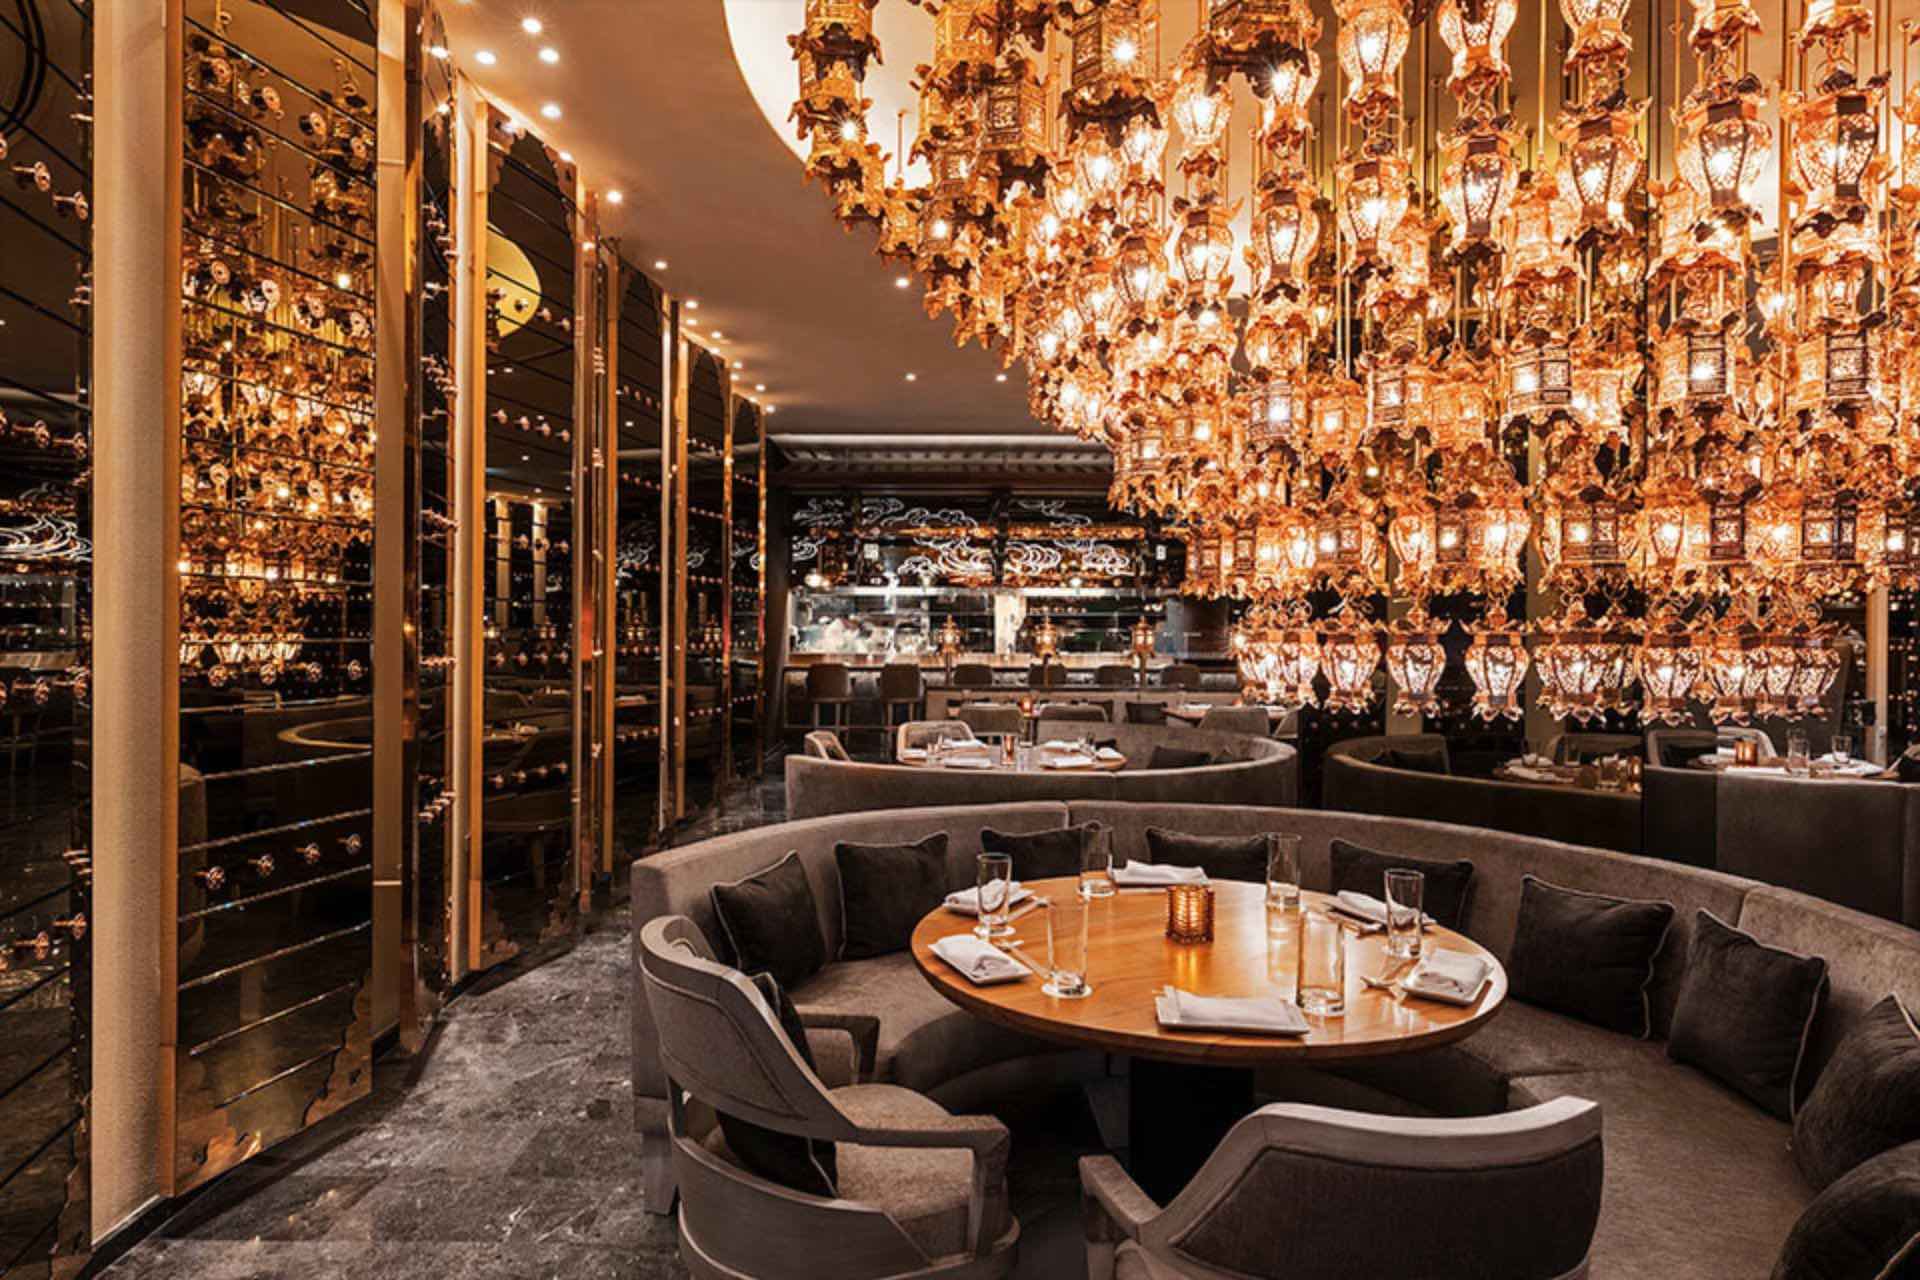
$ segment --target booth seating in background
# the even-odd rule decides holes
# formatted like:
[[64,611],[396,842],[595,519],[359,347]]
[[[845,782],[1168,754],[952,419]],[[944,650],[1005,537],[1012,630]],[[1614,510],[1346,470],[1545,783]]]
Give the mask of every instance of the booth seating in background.
[[1610,757],[1639,758],[1644,751],[1644,740],[1639,735],[1592,732],[1568,732],[1554,735],[1540,753],[1559,764],[1582,764]]
[[1267,710],[1262,706],[1244,706],[1238,707],[1219,706],[1209,708],[1201,717],[1197,728],[1206,731],[1242,733],[1258,736],[1269,736],[1272,727]]

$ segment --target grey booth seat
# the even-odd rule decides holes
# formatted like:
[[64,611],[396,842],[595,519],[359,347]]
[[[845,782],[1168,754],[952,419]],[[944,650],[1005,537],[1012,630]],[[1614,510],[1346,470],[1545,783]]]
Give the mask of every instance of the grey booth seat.
[[[910,840],[935,831],[948,831],[951,883],[966,883],[982,826],[1029,831],[1099,820],[1114,828],[1116,857],[1147,858],[1147,826],[1221,835],[1284,829],[1301,835],[1303,883],[1327,888],[1333,838],[1412,857],[1471,859],[1477,868],[1464,931],[1505,960],[1511,955],[1522,879],[1528,873],[1573,889],[1674,903],[1677,915],[1648,988],[1655,1038],[1637,1041],[1512,999],[1484,1029],[1462,1042],[1416,1056],[1324,1072],[1274,1072],[1268,1086],[1295,1101],[1414,1115],[1482,1115],[1574,1095],[1599,1102],[1607,1119],[1607,1184],[1593,1256],[1595,1274],[1697,1280],[1767,1275],[1790,1227],[1811,1197],[1787,1150],[1788,1126],[1692,1068],[1668,1060],[1665,1046],[1697,914],[1706,909],[1768,943],[1828,959],[1830,995],[1813,1028],[1810,1064],[1818,1070],[1865,1011],[1891,991],[1920,1007],[1920,932],[1804,895],[1709,870],[1531,837],[1425,821],[1334,812],[1217,805],[1160,805],[1078,801],[840,815],[727,835],[641,859],[632,868],[632,908],[636,925],[663,914],[687,914],[712,939],[709,886],[760,871],[797,849],[814,888],[828,954],[837,953],[841,931],[835,841]],[[832,964],[792,994],[809,1015],[876,1021],[873,1080],[915,1088],[954,1109],[975,1109],[999,1091],[1099,1074],[1103,1061],[998,1032],[938,996],[904,955]],[[664,1213],[672,1202],[664,1082],[643,999],[633,1008],[634,1084],[649,1208]]]
[[1381,815],[1427,819],[1500,830],[1627,852],[1640,852],[1642,819],[1638,795],[1504,782],[1490,779],[1428,773],[1389,765],[1384,758],[1390,749],[1445,750],[1444,737],[1423,734],[1366,736],[1337,743],[1328,749],[1323,764],[1323,803],[1326,808]]
[[[791,755],[784,761],[788,816],[802,818],[887,808],[1038,800],[1128,800],[1144,802],[1288,805],[1297,799],[1298,757],[1294,747],[1268,739],[1166,726],[1102,725],[1042,720],[1037,731],[1040,740],[1088,738],[1114,742],[1129,760],[1121,771],[973,770],[827,761]],[[1174,769],[1146,768],[1156,744],[1214,753],[1217,763]]]

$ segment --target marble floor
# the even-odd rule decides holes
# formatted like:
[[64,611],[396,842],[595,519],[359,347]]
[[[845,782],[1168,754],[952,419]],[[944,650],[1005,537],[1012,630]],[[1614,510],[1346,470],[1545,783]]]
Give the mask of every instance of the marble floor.
[[[638,1175],[628,1056],[629,931],[624,911],[615,909],[593,924],[577,948],[540,966],[484,983],[450,1003],[434,1038],[416,1059],[393,1054],[376,1064],[374,1097],[250,1162],[186,1203],[177,1214],[102,1273],[110,1280],[454,1280],[560,1278],[568,1280],[634,1280],[685,1276],[671,1220],[645,1212]],[[1071,1094],[1032,1100],[1004,1117],[1015,1131],[1012,1199],[1025,1229],[1020,1277],[1081,1275],[1076,1158],[1099,1144],[1082,1100]],[[699,833],[777,821],[785,810],[777,786],[743,789]]]

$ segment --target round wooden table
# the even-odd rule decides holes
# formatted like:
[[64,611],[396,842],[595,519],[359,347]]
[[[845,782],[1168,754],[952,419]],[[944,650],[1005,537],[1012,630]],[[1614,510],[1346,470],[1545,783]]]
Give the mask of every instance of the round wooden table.
[[[1346,1012],[1338,1017],[1308,1016],[1309,1033],[1292,1037],[1190,1032],[1160,1028],[1153,999],[1167,985],[1214,996],[1295,995],[1299,913],[1274,913],[1271,933],[1262,884],[1215,880],[1215,941],[1179,945],[1165,938],[1166,890],[1127,890],[1090,903],[1088,975],[1094,994],[1071,1000],[1046,996],[1038,974],[1016,982],[977,987],[930,951],[939,938],[972,930],[973,919],[940,908],[920,921],[911,940],[912,955],[924,976],[943,996],[985,1020],[1038,1038],[1131,1056],[1130,1142],[1136,1178],[1156,1197],[1176,1194],[1230,1126],[1253,1108],[1253,1067],[1276,1065],[1314,1065],[1418,1052],[1467,1038],[1498,1013],[1507,995],[1507,974],[1491,953],[1458,933],[1435,926],[1426,933],[1426,946],[1476,954],[1492,963],[1492,979],[1472,1006],[1459,1007],[1369,988],[1360,979],[1388,972],[1384,933],[1348,934]],[[1020,952],[1042,968],[1046,964],[1044,911],[1033,911],[1014,923]],[[1030,882],[1036,893],[1064,903],[1078,892],[1073,878]],[[1323,909],[1331,898],[1310,891],[1302,896],[1309,909]]]

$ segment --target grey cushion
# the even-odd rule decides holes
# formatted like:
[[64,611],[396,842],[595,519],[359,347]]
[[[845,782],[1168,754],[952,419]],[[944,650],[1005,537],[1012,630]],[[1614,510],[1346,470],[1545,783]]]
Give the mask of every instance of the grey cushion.
[[1890,994],[1861,1021],[1825,1068],[1794,1124],[1794,1156],[1811,1186],[1822,1190],[1868,1159],[1894,1147],[1920,1140],[1920,1037],[1911,1014],[1897,997]]
[[885,845],[839,842],[834,850],[842,887],[844,940],[840,958],[847,960],[865,959],[905,949],[918,922],[940,906],[946,893],[948,833],[937,832],[909,845]]
[[713,909],[732,950],[736,966],[745,973],[768,972],[789,990],[820,969],[826,958],[813,892],[796,851],[759,873],[728,884],[712,886]]
[[1809,1194],[1787,1151],[1788,1126],[1702,1073],[1668,1061],[1651,1045],[1640,1045],[1649,1054],[1638,1069],[1517,1078],[1513,1083],[1516,1101],[1541,1102],[1568,1095],[1600,1103],[1604,1119],[1607,1179],[1593,1252],[1596,1280],[1740,1280],[1766,1276]]
[[1667,1048],[1672,1059],[1700,1067],[1780,1118],[1788,1119],[1802,1094],[1799,1084],[1811,1030],[1826,987],[1826,961],[1763,944],[1704,910],[1697,917],[1686,970]]
[[1530,875],[1524,877],[1510,967],[1510,995],[1609,1029],[1645,1037],[1651,1033],[1651,1013],[1646,995],[1654,974],[1654,962],[1675,916],[1672,903],[1639,901],[1563,888]]
[[971,1016],[937,993],[918,969],[909,951],[874,959],[829,965],[792,993],[796,1004],[804,1011],[862,1014],[878,1018],[879,1030],[874,1079],[930,1093],[970,1071],[1047,1052],[1052,1047]]
[[[819,1196],[834,1196],[837,1177],[835,1143],[779,1132],[717,1110],[718,1124],[739,1164],[760,1177],[789,1189]],[[773,977],[765,972],[754,975],[753,984],[768,1004],[787,1039],[810,1069],[815,1065],[804,1028],[791,1000]]]
[[984,827],[981,833],[982,852],[1009,854],[1015,878],[1022,881],[1080,875],[1085,846],[1097,824],[1083,824],[1063,829],[1032,832],[1006,832]]
[[[972,1155],[964,1149],[871,1147],[844,1143],[838,1146],[841,1197],[877,1207],[891,1215],[920,1248],[935,1259],[966,1249],[972,1172]],[[936,1102],[908,1089],[884,1085],[862,1085],[833,1091],[834,1101],[857,1123],[870,1128],[924,1127],[950,1114]],[[995,1241],[1007,1230],[1005,1194],[990,1188],[986,1204],[991,1217],[983,1225],[982,1239]]]
[[1863,1164],[1828,1187],[1805,1210],[1790,1233],[1773,1272],[1773,1280],[1907,1280],[1920,1275],[1920,1141],[1888,1151]]
[[1356,890],[1377,897],[1384,897],[1384,873],[1391,869],[1408,869],[1421,872],[1425,878],[1423,910],[1442,926],[1457,930],[1463,927],[1470,906],[1474,869],[1473,862],[1464,859],[1448,862],[1413,858],[1376,851],[1336,838],[1330,846],[1333,891]]
[[1145,834],[1153,863],[1202,867],[1210,878],[1238,880],[1264,884],[1266,872],[1266,841],[1264,833],[1245,836],[1228,836],[1192,834],[1149,826]]

